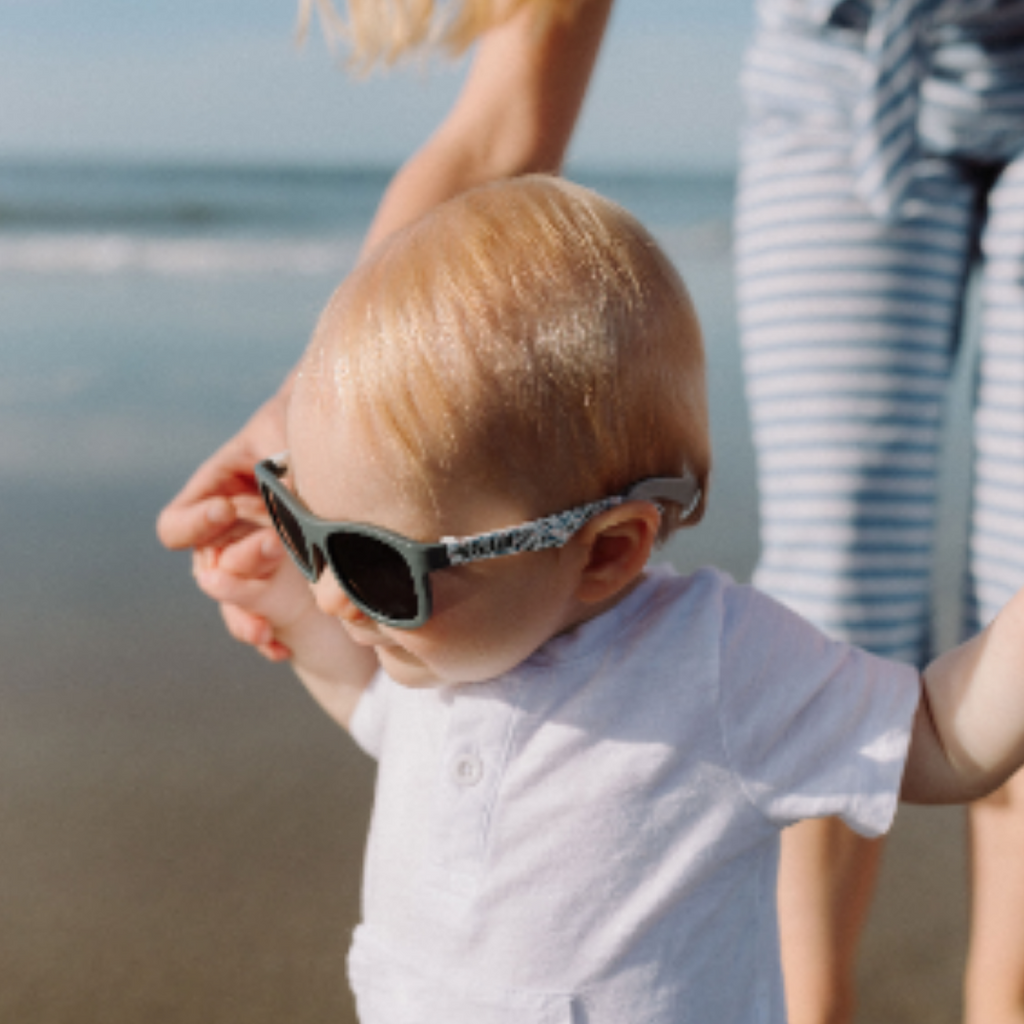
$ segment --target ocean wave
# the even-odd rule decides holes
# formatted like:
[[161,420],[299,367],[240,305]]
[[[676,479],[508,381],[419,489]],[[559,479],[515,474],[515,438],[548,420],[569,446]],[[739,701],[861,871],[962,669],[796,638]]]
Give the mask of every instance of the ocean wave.
[[70,202],[50,201],[43,203],[14,203],[0,201],[0,230],[74,230],[87,231],[98,228],[134,230],[157,229],[222,229],[246,224],[262,212],[239,208],[232,209],[225,204],[199,199],[169,200],[160,202],[131,204],[119,201],[89,205]]
[[90,274],[105,275],[140,273],[162,276],[205,276],[272,273],[304,276],[334,274],[354,266],[361,242],[354,237],[329,240],[148,237],[134,234],[108,233],[67,234],[62,232],[0,237],[0,271],[43,275],[52,274]]
[[[334,275],[348,271],[356,262],[362,239],[348,235],[334,238],[270,237],[145,236],[134,233],[104,232],[97,233],[35,232],[17,235],[0,235],[0,273],[111,275],[133,273],[172,277],[277,274],[301,276]],[[731,250],[730,227],[721,221],[653,230],[674,258],[725,258]]]
[[[60,163],[11,163],[0,159],[0,271],[36,274],[101,274],[140,273],[169,276],[281,273],[291,275],[337,274],[350,268],[392,173],[392,168],[215,166]],[[629,176],[610,174],[581,175],[579,179],[622,203],[650,227],[674,254],[715,258],[729,250],[728,225],[733,187],[730,176],[655,173]]]
[[709,220],[700,223],[659,229],[656,225],[652,231],[670,256],[678,260],[689,260],[694,258],[715,259],[723,259],[730,258],[732,254],[733,240],[731,225],[725,220]]
[[390,177],[385,169],[344,169],[233,167],[192,167],[184,165],[75,164],[13,164],[0,160],[0,232],[27,232],[173,234],[268,232],[286,236],[297,229],[315,234],[329,224],[347,230],[367,224]]

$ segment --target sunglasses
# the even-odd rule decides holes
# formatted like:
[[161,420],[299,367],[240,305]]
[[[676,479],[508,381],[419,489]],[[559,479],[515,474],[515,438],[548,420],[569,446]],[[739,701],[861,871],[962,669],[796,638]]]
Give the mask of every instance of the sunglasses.
[[641,481],[623,493],[516,526],[469,537],[446,537],[435,543],[420,543],[390,531],[367,524],[329,521],[316,516],[281,482],[287,471],[287,453],[261,462],[254,470],[261,495],[282,542],[304,576],[314,583],[328,565],[351,601],[370,618],[394,628],[415,629],[427,622],[433,610],[429,576],[431,572],[476,561],[564,546],[588,521],[604,511],[629,500],[670,501],[682,507],[684,520],[698,504],[701,493],[697,480],[689,471],[679,478],[651,478]]

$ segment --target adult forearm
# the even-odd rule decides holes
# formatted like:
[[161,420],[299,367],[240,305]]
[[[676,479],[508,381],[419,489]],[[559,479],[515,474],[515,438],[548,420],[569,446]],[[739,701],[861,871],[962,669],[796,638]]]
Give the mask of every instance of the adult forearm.
[[366,254],[387,237],[416,220],[435,206],[486,180],[490,180],[485,169],[476,165],[469,155],[445,144],[440,137],[435,137],[409,160],[395,175],[385,193],[363,244],[362,255]]
[[[475,186],[524,173],[559,171],[567,139],[534,138],[521,127],[499,123],[484,126],[474,125],[457,110],[455,115],[438,130],[397,172],[387,188],[364,242],[362,253],[366,254],[387,237],[413,222],[437,205]],[[512,115],[505,113],[504,121],[513,121]]]
[[570,19],[552,19],[538,23],[532,6],[490,30],[483,38],[456,103],[434,135],[397,173],[386,193],[364,244],[364,252],[445,200],[481,183],[530,172],[555,172],[560,169],[585,97],[613,0],[587,0]]

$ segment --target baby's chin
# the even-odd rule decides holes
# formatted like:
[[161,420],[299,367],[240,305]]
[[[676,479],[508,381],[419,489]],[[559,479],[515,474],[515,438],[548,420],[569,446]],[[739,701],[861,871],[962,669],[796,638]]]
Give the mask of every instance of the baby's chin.
[[469,665],[461,666],[458,671],[454,665],[449,670],[439,673],[410,652],[394,644],[380,645],[375,648],[381,668],[398,684],[413,689],[424,689],[460,686],[484,681],[493,677],[482,671],[473,671],[480,666]]
[[402,648],[394,646],[377,647],[376,652],[382,668],[396,683],[411,688],[430,688],[444,685],[444,681],[438,678],[436,674],[414,656]]

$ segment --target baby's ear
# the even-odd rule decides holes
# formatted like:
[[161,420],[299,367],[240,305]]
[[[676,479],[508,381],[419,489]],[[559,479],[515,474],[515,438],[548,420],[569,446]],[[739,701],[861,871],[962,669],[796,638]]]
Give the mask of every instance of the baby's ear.
[[660,513],[654,505],[645,501],[634,501],[621,504],[601,514],[585,526],[576,537],[584,547],[585,559],[581,572],[576,597],[584,603],[598,603],[612,598],[636,579],[644,569],[657,538],[661,520]]

